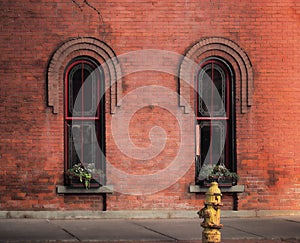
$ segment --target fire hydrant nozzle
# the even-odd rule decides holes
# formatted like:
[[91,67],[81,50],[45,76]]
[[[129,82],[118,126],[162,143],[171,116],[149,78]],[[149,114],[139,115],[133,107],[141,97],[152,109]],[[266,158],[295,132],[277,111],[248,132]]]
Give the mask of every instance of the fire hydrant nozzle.
[[202,233],[202,242],[205,243],[216,243],[221,242],[221,235],[220,230],[223,226],[220,222],[220,208],[222,205],[221,201],[221,197],[222,195],[217,182],[212,182],[211,185],[206,193],[206,200],[204,204],[204,208],[201,209],[198,213],[198,214],[200,218],[204,218],[204,220],[201,224],[201,225],[204,229]]

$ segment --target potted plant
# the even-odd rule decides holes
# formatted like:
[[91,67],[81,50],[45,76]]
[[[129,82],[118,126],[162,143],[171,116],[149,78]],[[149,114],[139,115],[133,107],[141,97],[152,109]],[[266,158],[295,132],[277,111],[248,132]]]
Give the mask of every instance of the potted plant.
[[99,187],[100,185],[93,179],[92,178],[92,174],[80,163],[74,165],[66,171],[65,175],[67,184],[72,187],[83,187],[83,186],[87,189],[89,189],[93,184],[93,187]]
[[198,182],[202,185],[206,186],[210,186],[211,182],[216,181],[214,182],[218,182],[220,186],[231,186],[236,185],[237,182],[239,178],[237,174],[237,173],[229,171],[224,164],[219,164],[214,166],[210,164],[202,167],[198,176]]

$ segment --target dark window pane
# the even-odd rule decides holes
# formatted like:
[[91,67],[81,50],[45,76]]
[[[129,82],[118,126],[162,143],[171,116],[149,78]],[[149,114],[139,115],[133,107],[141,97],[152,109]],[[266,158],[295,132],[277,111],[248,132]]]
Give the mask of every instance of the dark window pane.
[[210,133],[211,129],[210,122],[201,122],[200,127],[200,148],[201,164],[203,164],[205,160],[211,162],[211,154],[207,152],[209,152],[210,142],[210,137],[211,139]]
[[203,121],[201,122],[200,123],[200,150],[201,164],[205,163],[214,164],[221,163],[225,163],[225,158],[224,154],[225,150],[226,128],[226,121]]
[[68,129],[69,151],[69,165],[73,165],[80,162],[90,164],[95,164],[96,166],[99,156],[97,150],[98,143],[97,136],[98,132],[95,128],[95,122],[99,126],[98,122],[92,121],[73,121],[68,124]]
[[211,84],[212,73],[211,64],[207,65],[202,69],[202,70],[199,75],[198,88],[199,102],[198,107],[199,105],[199,112],[201,116],[209,116],[209,114],[211,110],[211,102],[212,82]]
[[93,67],[87,64],[79,63],[72,68],[69,74],[68,81],[69,85],[69,116],[74,116],[78,117],[83,116],[95,116],[97,108],[98,86],[98,81],[99,75],[93,72],[94,71]]
[[226,78],[224,70],[219,66],[215,64],[213,66],[213,82],[214,86],[212,94],[213,98],[212,97],[213,103],[213,116],[225,116],[226,98]]
[[78,126],[72,126],[72,128],[70,124],[67,125],[68,135],[68,163],[69,167],[73,167],[72,166],[81,162],[79,156],[77,156],[81,153],[80,150],[81,149],[79,146],[77,153],[75,148],[74,139],[76,142],[79,138],[80,140],[80,127]]
[[87,112],[91,112],[92,107],[93,108],[92,104],[95,97],[95,93],[93,91],[93,84],[90,82],[94,82],[93,81],[91,77],[88,77],[92,74],[91,73],[89,70],[85,69],[84,72],[84,82],[85,82],[83,87],[83,100],[85,115]]
[[224,160],[225,156],[224,155],[225,149],[226,129],[226,121],[212,121],[212,129],[211,133],[212,139],[211,147],[212,149],[212,161],[215,163],[222,163],[226,162]]
[[83,88],[84,106],[84,116],[96,116],[95,111],[96,113],[97,107],[98,92],[99,86],[99,76],[98,69],[94,70],[93,67],[89,66],[90,65],[85,65],[85,71],[84,69],[85,79]]
[[198,116],[209,117],[226,116],[225,112],[226,102],[226,77],[225,72],[219,65],[215,64],[206,64],[202,69],[199,74],[198,79],[198,96],[199,94],[198,103]]
[[[72,68],[69,74],[68,81],[69,101],[69,108],[68,106],[69,111],[69,115],[71,115],[76,112],[80,112],[82,110],[81,105],[82,104],[81,100],[81,96],[78,96],[80,89],[82,85],[82,67],[81,69],[82,64],[78,64]],[[78,100],[77,101],[77,105],[75,108],[75,103],[76,99],[80,99]]]

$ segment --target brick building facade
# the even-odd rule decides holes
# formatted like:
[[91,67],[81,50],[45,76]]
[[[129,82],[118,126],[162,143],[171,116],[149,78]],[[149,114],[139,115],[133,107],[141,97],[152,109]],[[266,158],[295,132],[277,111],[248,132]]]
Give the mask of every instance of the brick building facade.
[[[230,210],[300,210],[300,204],[300,124],[300,84],[298,75],[300,52],[300,3],[296,1],[225,1],[219,0],[185,1],[98,1],[48,0],[23,2],[1,0],[1,121],[0,210],[195,210],[202,206],[205,195],[196,181],[199,168],[204,161],[195,163],[195,158],[205,150],[205,131],[212,137],[215,133],[226,140],[222,156],[228,167],[239,174],[238,190],[223,189],[224,208]],[[91,132],[96,127],[97,135],[90,136],[104,155],[99,157],[91,144],[86,147],[100,169],[99,180],[106,186],[88,190],[81,188],[75,192],[65,186],[64,171],[74,162],[70,134],[74,136],[75,130]],[[221,75],[218,81],[224,82],[217,87],[221,100],[226,103],[225,113],[211,120],[226,121],[226,125],[210,126],[204,109],[219,103],[214,100],[202,107],[197,92],[206,97],[205,83],[201,78],[201,68],[213,79],[213,73]],[[84,73],[94,67],[100,72],[90,90],[91,103],[83,98],[80,110],[87,109],[77,116],[75,107],[76,85],[71,83],[79,69]]]

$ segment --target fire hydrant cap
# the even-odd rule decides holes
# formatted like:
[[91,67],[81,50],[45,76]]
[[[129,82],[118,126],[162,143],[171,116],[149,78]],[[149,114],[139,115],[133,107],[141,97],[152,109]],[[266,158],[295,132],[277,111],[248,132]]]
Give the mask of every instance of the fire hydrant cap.
[[211,185],[206,193],[206,195],[218,195],[222,196],[221,191],[218,186],[218,183],[216,182],[212,182]]

